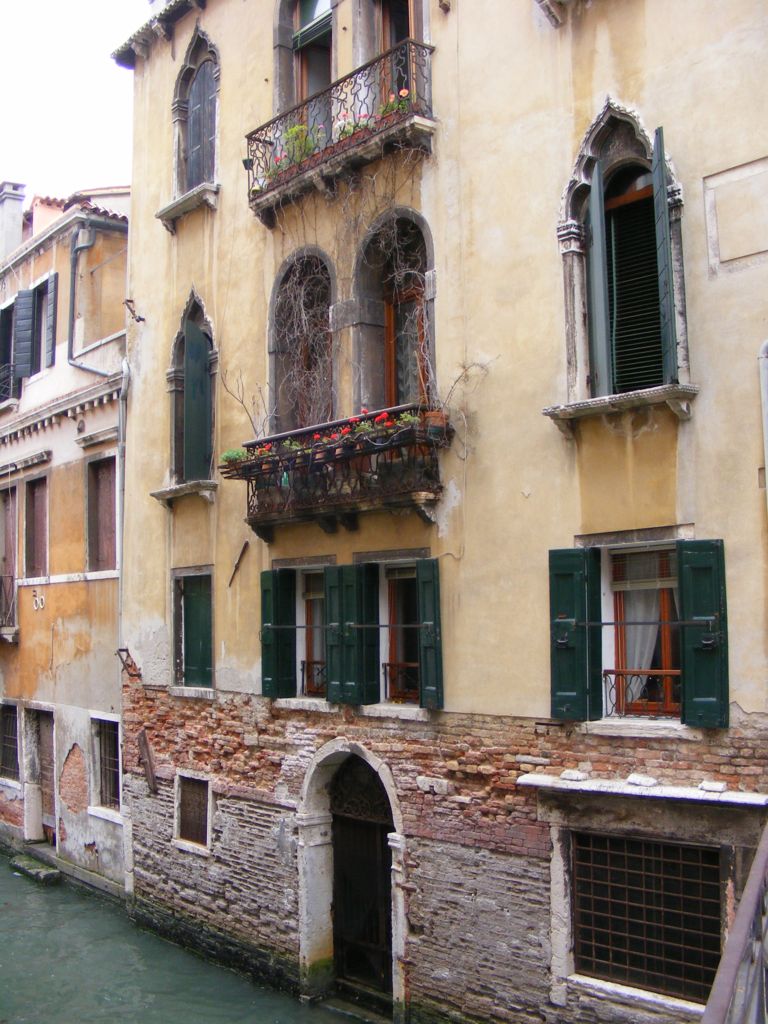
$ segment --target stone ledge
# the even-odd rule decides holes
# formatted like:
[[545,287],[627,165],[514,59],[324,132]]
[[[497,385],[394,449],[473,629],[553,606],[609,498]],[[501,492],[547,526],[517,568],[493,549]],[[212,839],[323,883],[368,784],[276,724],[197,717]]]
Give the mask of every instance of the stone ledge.
[[682,741],[702,742],[704,737],[703,731],[686,725],[678,721],[655,719],[643,719],[623,717],[609,717],[596,721],[581,723],[578,727],[578,732],[590,735],[651,739],[666,738]]
[[175,501],[183,497],[197,495],[209,503],[213,503],[218,484],[216,480],[197,480],[177,484],[150,492],[150,495],[167,508],[170,509]]
[[61,880],[61,873],[57,868],[46,865],[26,854],[21,854],[10,860],[10,868],[44,885],[58,884]]
[[155,216],[171,234],[175,234],[177,220],[186,214],[204,205],[214,210],[217,205],[217,197],[221,185],[206,182],[199,185],[160,209]]
[[657,387],[618,394],[602,396],[581,401],[545,407],[541,413],[553,420],[561,431],[571,438],[575,421],[582,418],[607,415],[634,409],[666,404],[680,420],[688,420],[691,414],[690,404],[699,392],[698,386],[691,384],[668,384]]
[[518,777],[517,786],[538,788],[543,791],[557,792],[588,793],[640,798],[670,799],[722,805],[739,806],[764,807],[768,806],[768,795],[752,792],[741,792],[733,791],[715,792],[697,787],[664,785],[639,785],[625,780],[603,779],[567,779],[541,773],[529,773]]

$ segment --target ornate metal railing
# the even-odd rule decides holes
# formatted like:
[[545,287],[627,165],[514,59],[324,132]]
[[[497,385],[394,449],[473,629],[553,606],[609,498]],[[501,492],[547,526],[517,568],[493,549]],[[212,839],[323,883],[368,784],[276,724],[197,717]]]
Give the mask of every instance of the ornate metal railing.
[[617,716],[632,715],[641,715],[651,717],[680,717],[681,670],[677,669],[624,669],[605,669],[603,675],[605,706],[611,715]]
[[16,624],[16,596],[15,575],[0,575],[0,627],[14,627]]
[[15,365],[7,362],[6,364],[0,364],[0,402],[16,397],[18,394],[18,382],[14,375]]
[[286,182],[302,172],[386,132],[415,115],[432,118],[431,81],[431,61],[432,47],[412,40],[406,40],[246,136],[249,198],[253,199]]
[[326,693],[326,662],[318,660],[305,660],[301,662],[301,691],[302,695],[324,697]]
[[449,446],[453,433],[443,414],[411,404],[278,434],[247,443],[244,449],[222,462],[220,469],[223,476],[247,481],[247,521],[261,535],[260,529],[296,520],[326,520],[388,505],[401,506],[437,500],[441,492],[437,450]]
[[700,1024],[764,1024],[768,1017],[768,826],[765,826],[723,953],[702,1020]]
[[383,665],[387,700],[400,703],[419,703],[419,663],[406,663],[390,662]]

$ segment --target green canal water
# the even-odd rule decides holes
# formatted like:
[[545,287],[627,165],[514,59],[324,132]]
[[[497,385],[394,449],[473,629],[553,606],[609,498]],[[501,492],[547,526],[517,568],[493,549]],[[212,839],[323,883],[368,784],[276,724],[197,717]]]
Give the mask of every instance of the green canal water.
[[343,1024],[348,1018],[320,1008],[304,1006],[292,998],[254,985],[232,972],[210,965],[200,958],[133,925],[120,905],[64,883],[47,888],[13,871],[6,857],[0,857],[0,1024],[222,1024]]

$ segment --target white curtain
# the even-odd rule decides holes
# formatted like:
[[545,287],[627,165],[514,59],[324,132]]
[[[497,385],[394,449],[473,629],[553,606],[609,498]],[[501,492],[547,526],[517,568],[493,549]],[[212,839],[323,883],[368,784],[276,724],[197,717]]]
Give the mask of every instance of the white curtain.
[[[626,651],[626,669],[631,670],[645,670],[650,668],[659,629],[659,590],[653,589],[627,590],[624,595],[624,618],[627,623],[652,623],[648,625],[625,625]],[[625,692],[626,703],[631,703],[641,698],[648,678],[644,676],[626,677]]]

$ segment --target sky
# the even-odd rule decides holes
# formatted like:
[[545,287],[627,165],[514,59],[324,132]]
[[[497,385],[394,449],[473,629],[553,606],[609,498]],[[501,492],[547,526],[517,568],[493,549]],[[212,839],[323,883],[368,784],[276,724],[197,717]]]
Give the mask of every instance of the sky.
[[0,0],[3,15],[0,30],[0,94],[3,98],[0,145],[0,179],[26,184],[26,207],[35,194],[63,198],[80,189],[130,184],[132,123],[132,71],[118,66],[109,56],[149,18],[149,0]]

